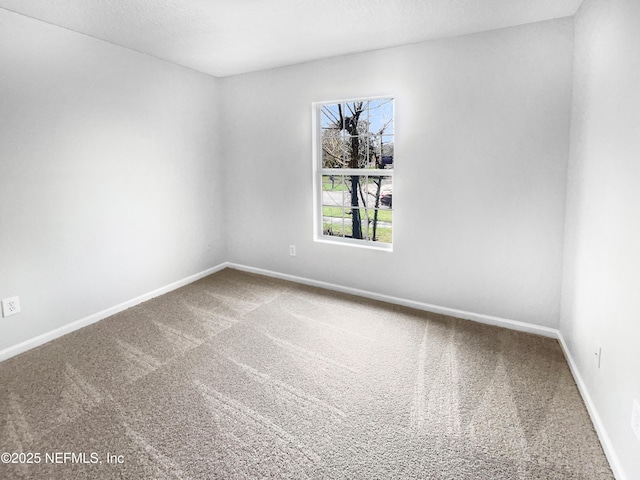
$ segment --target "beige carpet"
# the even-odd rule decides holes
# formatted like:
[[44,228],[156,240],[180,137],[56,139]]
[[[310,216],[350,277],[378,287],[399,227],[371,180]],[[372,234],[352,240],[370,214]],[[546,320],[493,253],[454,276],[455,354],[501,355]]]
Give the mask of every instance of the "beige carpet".
[[40,453],[39,464],[0,464],[0,478],[52,478],[351,479],[613,479],[612,475],[557,341],[550,339],[390,305],[231,270],[226,270],[109,318],[0,364],[0,452]]

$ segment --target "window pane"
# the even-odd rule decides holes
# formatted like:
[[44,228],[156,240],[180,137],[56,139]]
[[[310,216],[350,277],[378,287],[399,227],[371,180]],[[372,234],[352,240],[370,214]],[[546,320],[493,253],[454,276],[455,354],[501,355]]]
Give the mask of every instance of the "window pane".
[[322,204],[325,205],[342,206],[344,203],[344,195],[343,191],[347,188],[344,182],[344,177],[339,175],[324,175],[322,178]]
[[361,188],[362,196],[360,204],[367,208],[378,208],[381,206],[380,201],[380,196],[384,189],[388,189],[391,184],[391,177],[373,176],[367,176],[365,182],[365,176],[361,180]]
[[375,168],[384,168],[384,165],[382,163],[382,151],[381,147],[382,143],[381,135],[371,135],[369,141],[369,146],[370,164]]
[[328,236],[340,237],[343,238],[344,236],[344,225],[341,223],[323,222],[323,235]]
[[368,168],[370,164],[369,145],[369,138],[366,134],[359,136],[347,136],[343,139],[344,165],[345,168]]
[[394,150],[394,137],[391,135],[381,135],[381,162],[384,168],[393,168]]
[[348,144],[339,130],[335,129],[322,129],[322,168],[344,168],[347,166],[348,158]]
[[369,115],[368,114],[369,128],[370,132],[374,134],[394,134],[393,119],[393,99],[376,99],[374,100],[370,100],[368,105]]
[[371,227],[372,240],[384,243],[392,243],[392,212],[389,210],[378,210],[377,222],[374,220],[372,228]]
[[366,195],[366,201],[361,204],[367,208],[371,208],[390,209],[392,201],[392,177],[388,176],[368,176]]
[[[370,181],[372,180],[366,176],[358,176],[358,183],[357,198],[358,202],[357,205],[361,207],[366,207],[369,199]],[[353,201],[350,201],[350,205],[354,206],[355,205]],[[349,200],[352,200],[351,196]]]
[[[347,233],[350,234],[351,210],[338,207],[324,206],[322,207],[323,213],[323,235],[344,237]],[[350,227],[347,231],[346,227]]]
[[321,110],[321,125],[322,129],[330,129],[332,128],[340,131],[342,128],[339,120],[340,118],[337,104],[331,104],[327,105],[324,105]]
[[328,206],[323,206],[323,221],[326,221],[330,223],[335,223],[333,219],[340,219],[345,218],[350,215],[351,209],[344,209],[340,207]]
[[374,177],[363,177],[361,181],[362,188],[361,191],[362,197],[360,202],[362,206],[367,208],[371,208],[375,207],[375,196],[377,188],[375,182],[378,180]]

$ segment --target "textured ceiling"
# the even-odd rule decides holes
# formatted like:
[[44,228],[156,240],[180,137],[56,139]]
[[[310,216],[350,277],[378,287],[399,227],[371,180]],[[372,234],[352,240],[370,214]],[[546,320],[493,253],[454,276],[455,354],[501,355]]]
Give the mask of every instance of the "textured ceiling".
[[0,7],[141,52],[145,53],[215,76],[224,76],[340,55],[511,26],[573,15],[584,0],[26,0],[0,0]]

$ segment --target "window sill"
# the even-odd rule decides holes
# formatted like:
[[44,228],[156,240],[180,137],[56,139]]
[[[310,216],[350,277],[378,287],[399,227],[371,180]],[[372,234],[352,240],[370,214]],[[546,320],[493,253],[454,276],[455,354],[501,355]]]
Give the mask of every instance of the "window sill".
[[320,243],[324,243],[358,248],[388,252],[393,252],[393,245],[385,243],[367,241],[336,237],[332,238],[325,236],[317,237],[313,241]]

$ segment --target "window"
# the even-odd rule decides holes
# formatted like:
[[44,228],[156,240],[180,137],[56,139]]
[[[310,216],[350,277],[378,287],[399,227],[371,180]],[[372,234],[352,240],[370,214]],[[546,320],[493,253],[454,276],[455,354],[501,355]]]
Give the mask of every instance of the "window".
[[392,241],[392,208],[394,153],[394,102],[392,98],[372,98],[332,103],[314,103],[315,156],[315,240],[347,243],[391,249]]

